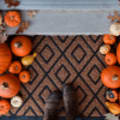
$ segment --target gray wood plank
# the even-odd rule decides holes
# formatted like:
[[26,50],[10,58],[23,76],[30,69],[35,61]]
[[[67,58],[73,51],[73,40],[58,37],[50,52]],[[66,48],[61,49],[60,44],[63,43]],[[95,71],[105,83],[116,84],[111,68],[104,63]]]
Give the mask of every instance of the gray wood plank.
[[[109,12],[107,11],[97,12],[99,11],[89,12],[65,12],[53,11],[55,12],[47,11],[39,11],[39,12],[35,18],[31,19],[30,19],[27,17],[25,12],[23,12],[24,14],[25,19],[29,19],[31,21],[31,25],[29,29],[22,34],[33,35],[37,35],[41,34],[50,35],[69,35],[86,34],[101,34],[108,33],[109,31],[109,27],[110,23],[107,17],[109,14]],[[10,34],[14,34],[15,30],[16,29],[8,29],[8,33]]]
[[[96,10],[94,9],[99,10],[111,10],[118,9],[120,8],[118,0],[19,0],[21,1],[21,5],[16,8],[17,9],[27,10],[30,9],[37,9],[41,10],[48,9],[55,10],[59,9],[66,10],[70,9],[72,10],[76,9],[81,10]],[[0,0],[0,9],[8,9],[4,3],[4,0]]]

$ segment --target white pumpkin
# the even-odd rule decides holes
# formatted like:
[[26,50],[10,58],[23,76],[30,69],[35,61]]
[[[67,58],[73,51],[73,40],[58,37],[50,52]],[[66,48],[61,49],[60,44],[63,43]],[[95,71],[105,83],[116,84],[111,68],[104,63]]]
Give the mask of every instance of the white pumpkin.
[[106,54],[109,52],[110,52],[111,48],[111,46],[106,44],[107,45],[102,45],[99,50],[100,53],[105,55]]
[[23,104],[23,100],[20,96],[16,96],[11,99],[11,104],[13,107],[18,108]]
[[116,23],[118,22],[111,24],[110,29],[110,33],[115,36],[119,36],[120,34],[120,23]]

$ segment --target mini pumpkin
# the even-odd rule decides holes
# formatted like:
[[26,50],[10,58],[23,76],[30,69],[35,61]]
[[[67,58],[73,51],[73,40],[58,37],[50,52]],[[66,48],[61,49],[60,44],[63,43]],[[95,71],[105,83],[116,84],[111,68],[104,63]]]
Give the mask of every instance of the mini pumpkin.
[[26,83],[30,81],[31,77],[30,72],[26,71],[22,71],[19,75],[19,78],[22,83]]
[[105,44],[107,45],[102,45],[99,50],[100,53],[105,55],[105,54],[109,53],[111,49],[110,45],[109,45]]
[[0,96],[4,98],[11,98],[15,96],[17,96],[15,95],[19,92],[20,88],[20,82],[18,78],[12,74],[8,73],[10,74],[7,74],[0,76]]
[[1,100],[0,101],[0,116],[5,115],[9,112],[11,107],[9,102],[8,101],[8,100],[3,99]]
[[3,74],[5,71],[6,73],[6,71],[11,63],[12,59],[12,55],[10,50],[7,44],[6,43],[2,43],[1,45],[0,43],[0,74]]
[[112,35],[108,34],[106,34],[103,36],[103,40],[105,44],[113,45],[116,41],[116,37]]
[[14,61],[9,67],[9,69],[8,69],[10,73],[17,74],[21,72],[22,68],[22,66],[20,62],[18,61]]
[[11,45],[11,49],[13,53],[17,56],[22,57],[28,55],[32,50],[32,43],[30,39],[28,37],[24,36],[17,36],[12,40]]
[[8,25],[10,27],[17,27],[21,22],[21,17],[20,12],[16,11],[9,11],[5,14],[4,19],[4,20],[7,26]]
[[106,95],[106,99],[110,101],[111,102],[116,102],[118,99],[118,92],[115,90],[107,90]]
[[112,65],[116,64],[117,60],[117,59],[114,53],[107,53],[105,56],[105,63],[108,65]]
[[108,66],[107,68],[103,69],[103,71],[101,73],[101,80],[104,85],[109,88],[116,89],[114,88],[119,88],[120,86],[120,67],[116,66]]

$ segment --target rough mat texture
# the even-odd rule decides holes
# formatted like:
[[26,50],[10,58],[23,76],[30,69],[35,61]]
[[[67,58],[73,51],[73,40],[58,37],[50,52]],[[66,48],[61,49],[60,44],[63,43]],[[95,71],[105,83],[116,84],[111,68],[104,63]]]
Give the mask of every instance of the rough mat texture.
[[[47,97],[52,91],[57,89],[61,89],[63,83],[73,83],[73,84],[76,89],[77,94],[79,99],[75,101],[77,102],[78,100],[79,104],[79,114],[80,114],[85,117],[99,117],[103,116],[106,112],[106,109],[104,105],[104,100],[105,88],[102,84],[100,80],[100,74],[101,70],[105,67],[103,59],[103,54],[102,56],[99,52],[99,47],[103,44],[102,41],[102,36],[48,36],[36,36],[34,40],[33,41],[33,51],[37,51],[38,55],[34,62],[31,66],[28,67],[32,74],[32,79],[30,83],[23,85],[22,86],[21,94],[22,92],[24,99],[24,104],[18,109],[12,109],[8,116],[14,115],[17,116],[42,116],[43,114],[44,109],[45,101]],[[64,116],[64,108],[62,104],[60,108],[61,114],[59,115]]]

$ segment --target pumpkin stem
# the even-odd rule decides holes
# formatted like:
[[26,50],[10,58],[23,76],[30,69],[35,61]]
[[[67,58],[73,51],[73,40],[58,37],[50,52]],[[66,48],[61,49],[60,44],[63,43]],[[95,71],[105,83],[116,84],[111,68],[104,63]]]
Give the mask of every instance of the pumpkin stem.
[[8,88],[8,83],[4,82],[1,86],[1,87],[6,88]]
[[111,34],[110,36],[110,40],[113,40],[114,38]]
[[118,75],[114,75],[112,78],[112,80],[118,80],[119,79]]
[[18,48],[22,47],[22,43],[21,42],[17,42],[13,45]]
[[24,80],[25,76],[25,75],[23,75],[22,77]]

